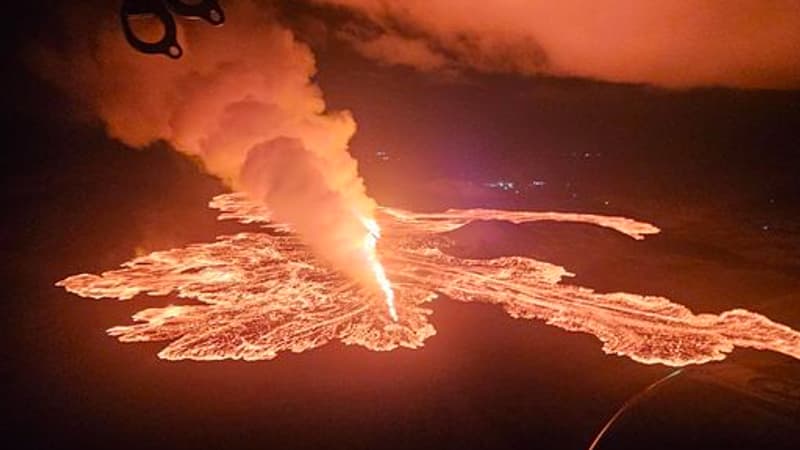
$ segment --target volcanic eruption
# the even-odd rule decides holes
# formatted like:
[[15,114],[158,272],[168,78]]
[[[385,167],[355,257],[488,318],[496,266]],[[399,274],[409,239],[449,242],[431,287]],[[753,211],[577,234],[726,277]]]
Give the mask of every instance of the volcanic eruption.
[[603,352],[625,356],[642,363],[681,366],[724,359],[736,346],[775,351],[800,359],[800,332],[740,308],[718,314],[698,314],[666,298],[618,292],[606,294],[561,282],[572,274],[560,266],[530,258],[514,256],[485,259],[468,259],[447,255],[448,240],[443,234],[478,220],[499,220],[517,223],[544,221],[585,223],[610,229],[638,240],[660,231],[653,225],[621,217],[582,214],[475,209],[422,213],[380,207],[377,215],[383,226],[382,256],[394,285],[397,316],[386,314],[385,307],[369,301],[372,292],[319,260],[286,224],[275,222],[269,209],[240,192],[214,197],[209,206],[221,211],[219,219],[261,225],[264,230],[217,237],[217,241],[152,253],[124,263],[121,268],[97,275],[83,274],[66,278],[57,284],[83,297],[128,300],[140,294],[159,296],[175,293],[182,298],[196,299],[203,304],[144,309],[133,317],[137,324],[113,327],[107,332],[124,342],[168,341],[159,356],[169,360],[270,359],[285,351],[302,352],[335,340],[376,350],[419,347],[436,332],[427,317],[432,311],[422,306],[440,295],[463,302],[482,302],[502,306],[511,317],[542,320],[565,330],[594,334],[603,344]]
[[[774,351],[800,359],[800,332],[739,308],[717,314],[698,314],[667,298],[626,293],[603,293],[562,282],[572,274],[560,266],[519,255],[477,260],[448,255],[446,233],[478,220],[579,222],[609,228],[637,240],[660,231],[656,226],[622,217],[566,213],[468,209],[426,214],[378,206],[367,194],[356,163],[346,149],[357,125],[348,111],[328,111],[318,85],[313,82],[315,59],[308,46],[302,43],[269,12],[248,1],[230,3],[227,26],[214,34],[186,26],[181,40],[187,44],[181,62],[132,54],[116,26],[101,20],[99,35],[68,43],[69,51],[41,50],[36,61],[47,76],[103,121],[110,135],[136,148],[163,141],[196,160],[206,171],[224,181],[233,192],[212,199],[210,206],[221,211],[220,218],[261,225],[264,230],[217,237],[216,241],[151,253],[124,263],[121,268],[98,274],[78,274],[57,284],[82,297],[128,300],[140,294],[161,296],[173,293],[201,304],[148,308],[134,315],[135,324],[112,327],[108,332],[123,342],[168,341],[159,356],[169,360],[270,359],[285,351],[302,352],[335,340],[372,349],[417,348],[436,333],[424,304],[440,296],[464,302],[486,302],[503,307],[512,317],[541,320],[569,331],[591,333],[603,343],[603,351],[642,362],[679,366],[721,360],[737,346]],[[442,28],[428,24],[419,9],[376,11],[369,2],[333,2],[354,4],[387,35],[393,23],[414,23],[458,64],[471,64],[490,72],[497,67],[483,56],[530,49],[493,40],[469,43],[479,24],[467,19]],[[502,58],[531,64],[509,70],[528,74],[540,68],[532,59]],[[557,74],[596,76],[581,66],[554,69]],[[649,78],[635,71],[606,79],[642,81]],[[513,34],[511,40],[530,44],[529,36]],[[733,84],[746,84],[751,80],[728,80]]]
[[74,40],[66,53],[42,48],[37,61],[45,74],[103,121],[109,134],[129,145],[142,148],[158,141],[166,141],[179,151],[194,157],[204,168],[230,186],[269,206],[274,219],[290,224],[308,246],[325,261],[385,298],[389,313],[395,318],[391,288],[375,250],[380,233],[374,218],[376,203],[367,196],[355,162],[346,149],[357,125],[348,111],[327,111],[319,86],[312,82],[316,64],[309,48],[296,40],[291,31],[277,23],[273,13],[248,0],[230,4],[228,22],[219,32],[209,33],[189,26],[181,29],[188,47],[179,64],[167,58],[143,57],[130,48],[118,30],[112,14],[97,19],[100,23],[98,35]]

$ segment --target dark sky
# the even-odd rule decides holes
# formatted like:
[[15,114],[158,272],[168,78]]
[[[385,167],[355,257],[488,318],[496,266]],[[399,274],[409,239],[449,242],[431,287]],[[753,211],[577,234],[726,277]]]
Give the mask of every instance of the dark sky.
[[[798,193],[792,175],[796,170],[799,143],[795,133],[800,119],[800,91],[709,88],[676,90],[575,79],[483,74],[469,70],[456,79],[403,67],[380,65],[359,56],[350,46],[334,37],[333,25],[326,33],[311,35],[306,24],[297,33],[302,38],[312,38],[319,71],[318,78],[330,109],[352,109],[360,128],[353,143],[353,152],[367,154],[381,149],[413,158],[431,158],[439,163],[431,167],[451,175],[474,175],[490,177],[548,175],[562,180],[587,167],[606,184],[617,185],[623,190],[626,177],[637,185],[654,175],[653,184],[663,188],[668,179],[699,181],[686,184],[685,190],[708,190],[710,196],[723,184],[747,199],[770,195],[787,196]],[[38,81],[26,61],[34,44],[69,34],[58,21],[69,14],[50,2],[26,2],[17,14],[9,43],[14,51],[7,71],[11,109],[30,114],[41,113],[41,103],[53,102],[53,93]],[[295,6],[282,13],[297,21],[318,10]],[[574,161],[586,153],[603,154],[600,161]],[[501,168],[505,161],[513,164],[519,174]],[[89,38],[86,31],[68,39]],[[317,16],[339,17],[327,11]],[[541,158],[548,159],[547,164],[538,164]]]
[[[296,28],[299,37],[309,39],[317,59],[318,77],[329,109],[351,109],[359,126],[350,150],[361,162],[371,190],[390,189],[382,202],[398,202],[420,183],[436,182],[439,178],[478,183],[507,179],[526,184],[535,179],[548,183],[532,198],[554,208],[576,205],[622,207],[621,212],[633,213],[631,209],[676,207],[675,216],[710,208],[761,224],[780,212],[792,217],[799,190],[795,175],[800,167],[800,142],[795,130],[800,129],[800,90],[749,90],[718,88],[673,89],[576,79],[487,74],[467,68],[456,77],[399,66],[389,66],[365,59],[347,43],[335,37],[338,25],[353,18],[350,14],[289,3],[282,7],[283,20]],[[23,5],[10,43],[17,49],[8,82],[12,120],[27,115],[75,116],[80,111],[65,102],[60,109],[45,106],[67,101],[58,92],[37,80],[25,60],[34,44],[69,34],[60,23],[66,13],[49,3],[40,6],[35,2]],[[391,163],[373,164],[376,151],[388,152]],[[72,30],[67,39],[91,39],[88,31]],[[370,181],[370,170],[388,169]],[[405,176],[415,176],[414,184],[393,178]],[[15,151],[5,156],[17,158]]]

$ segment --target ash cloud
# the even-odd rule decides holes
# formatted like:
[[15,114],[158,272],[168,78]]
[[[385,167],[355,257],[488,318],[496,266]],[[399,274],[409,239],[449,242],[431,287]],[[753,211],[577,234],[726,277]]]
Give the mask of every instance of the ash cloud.
[[248,0],[224,3],[227,19],[225,26],[213,29],[204,23],[181,21],[179,39],[185,51],[181,60],[140,54],[129,46],[120,30],[116,10],[109,8],[92,11],[84,9],[67,18],[66,34],[74,38],[60,48],[42,44],[37,51],[33,64],[45,78],[55,83],[104,123],[109,135],[133,147],[145,147],[157,141],[167,141],[177,150],[197,159],[208,172],[224,180],[232,189],[243,190],[273,210],[275,220],[289,224],[326,260],[345,272],[366,281],[373,279],[365,258],[353,256],[361,247],[366,230],[359,217],[372,217],[376,204],[367,195],[356,162],[346,150],[357,125],[348,111],[327,111],[320,88],[311,81],[316,69],[314,56],[308,47],[295,39],[292,31],[276,22],[274,11]]
[[316,4],[332,6],[350,11],[356,18],[338,33],[362,55],[386,64],[410,66],[424,71],[475,70],[490,73],[508,73],[588,78],[613,82],[642,83],[671,88],[686,88],[700,86],[721,86],[739,88],[800,89],[800,2],[793,0],[711,0],[707,1],[681,0],[642,1],[620,0],[597,2],[574,0],[559,1],[535,0],[410,0],[399,2],[380,0],[309,0]]

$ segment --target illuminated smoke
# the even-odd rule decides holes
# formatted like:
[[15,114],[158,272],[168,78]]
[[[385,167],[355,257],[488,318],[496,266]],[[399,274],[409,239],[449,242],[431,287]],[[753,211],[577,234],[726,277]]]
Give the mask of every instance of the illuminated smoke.
[[[176,296],[198,300],[202,304],[149,308],[134,314],[135,324],[112,327],[107,332],[124,342],[168,342],[158,356],[168,360],[271,359],[283,351],[303,352],[336,340],[374,350],[391,350],[398,347],[417,348],[437,332],[427,320],[432,311],[422,306],[442,294],[456,301],[497,304],[515,318],[536,319],[566,330],[594,334],[602,343],[604,353],[626,356],[640,363],[679,366],[722,360],[736,347],[775,351],[800,360],[800,332],[755,313],[738,308],[718,314],[697,314],[668,298],[627,293],[601,293],[564,282],[571,274],[562,267],[530,258],[514,256],[485,259],[468,259],[447,255],[441,248],[442,239],[436,234],[455,230],[475,220],[500,220],[516,223],[547,221],[586,223],[608,228],[638,240],[660,231],[652,225],[626,218],[584,214],[473,209],[424,214],[385,208],[377,214],[384,233],[381,256],[394,283],[398,321],[390,320],[383,305],[364,301],[370,293],[321,265],[291,233],[248,232],[218,237],[216,241],[163,251],[133,259],[120,268],[99,275],[81,274],[64,279],[57,284],[83,297],[129,299],[140,294]],[[210,204],[221,211],[220,218],[285,230],[286,226],[271,222],[271,212],[238,193],[217,196]]]
[[581,77],[618,82],[645,83],[669,87],[718,86],[791,89],[800,87],[800,3],[795,0],[745,0],[733,2],[722,0],[667,0],[651,1],[619,0],[596,2],[581,0],[410,0],[396,1],[374,0],[308,0],[316,3],[348,8],[360,17],[338,30],[338,34],[366,57],[391,65],[404,65],[427,71],[477,70],[482,72]]
[[[74,42],[67,51],[42,50],[37,63],[44,73],[103,120],[110,135],[129,145],[140,148],[161,140],[169,142],[174,148],[197,159],[207,171],[225,181],[230,186],[268,204],[276,220],[289,223],[311,248],[341,271],[373,287],[377,294],[388,292],[385,278],[375,279],[377,259],[374,247],[365,243],[373,234],[363,223],[374,218],[375,204],[367,195],[355,161],[346,149],[357,125],[348,111],[327,111],[320,88],[310,80],[315,72],[315,60],[309,48],[295,39],[291,31],[279,25],[269,11],[248,1],[226,3],[228,22],[219,29],[189,24],[181,30],[180,39],[186,49],[182,59],[175,61],[164,57],[140,55],[125,42],[113,12],[100,20],[87,22],[99,24],[87,40]],[[71,34],[85,36],[87,31],[73,26]]]
[[351,198],[325,184],[324,172],[330,169],[330,163],[305,150],[301,140],[280,138],[257,146],[249,152],[240,177],[241,186],[254,198],[262,201],[272,212],[271,217],[289,224],[314,249],[320,250],[330,262],[350,275],[363,280],[366,273],[358,272],[366,268],[370,283],[374,280],[383,294],[391,317],[397,321],[397,316],[393,302],[394,293],[377,256],[377,243],[380,236],[380,230],[376,222],[363,212],[354,210]]

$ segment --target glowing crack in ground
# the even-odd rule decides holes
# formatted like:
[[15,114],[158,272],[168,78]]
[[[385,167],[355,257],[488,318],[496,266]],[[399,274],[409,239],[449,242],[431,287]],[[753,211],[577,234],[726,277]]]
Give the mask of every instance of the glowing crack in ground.
[[221,211],[220,220],[229,219],[248,224],[260,224],[265,230],[218,237],[216,241],[151,253],[124,263],[121,268],[98,275],[79,274],[56,283],[81,297],[130,299],[139,294],[162,296],[173,293],[201,304],[144,309],[133,316],[135,324],[112,327],[107,332],[124,342],[170,342],[158,355],[168,360],[270,359],[285,351],[302,352],[335,340],[376,350],[391,350],[398,347],[417,348],[437,332],[427,320],[432,311],[423,306],[440,294],[462,302],[481,302],[501,305],[512,317],[543,320],[562,329],[590,333],[603,342],[603,352],[625,356],[642,363],[681,366],[724,359],[736,346],[780,352],[800,360],[800,332],[742,308],[715,314],[693,314],[689,309],[666,298],[625,293],[602,294],[583,287],[560,283],[563,278],[574,275],[554,264],[518,256],[468,260],[443,253],[444,240],[438,235],[477,220],[500,220],[516,223],[539,221],[579,222],[610,228],[637,240],[659,232],[659,228],[627,218],[582,214],[474,209],[425,214],[387,208],[380,209],[379,221],[383,232],[379,252],[395,292],[396,322],[386,312],[384,301],[316,261],[285,225],[271,223],[269,211],[238,193],[216,196],[209,205]]

